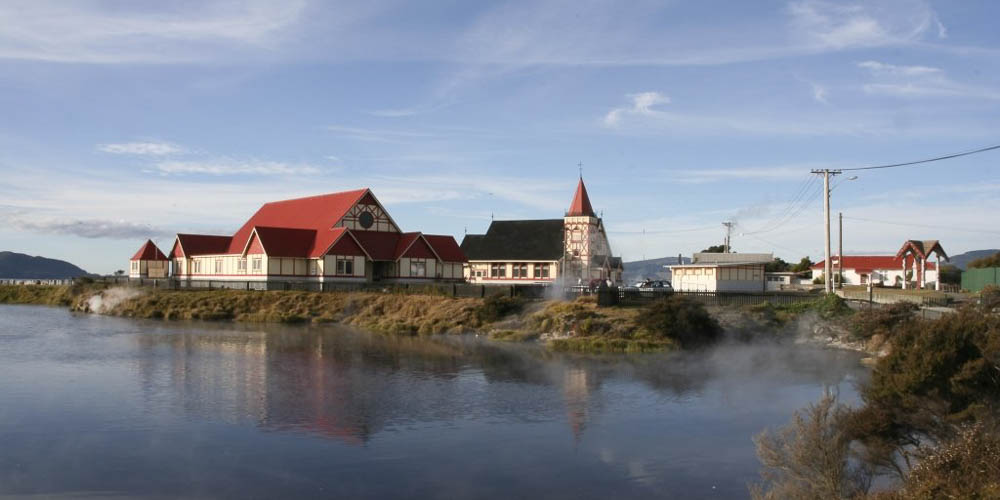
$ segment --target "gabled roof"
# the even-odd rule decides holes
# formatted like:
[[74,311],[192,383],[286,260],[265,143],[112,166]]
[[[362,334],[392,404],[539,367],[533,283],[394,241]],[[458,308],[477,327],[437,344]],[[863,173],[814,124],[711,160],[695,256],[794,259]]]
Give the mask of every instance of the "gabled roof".
[[581,176],[577,189],[569,209],[566,215],[569,216],[585,216],[596,217],[594,212],[584,183]]
[[357,190],[265,203],[233,236],[227,253],[234,254],[241,253],[246,244],[254,227],[266,227],[315,230],[317,235],[316,247],[322,247],[321,252],[333,242],[339,234],[335,235],[330,232],[333,227],[362,197],[371,192],[366,188]]
[[[848,270],[854,270],[857,272],[870,272],[876,270],[885,270],[890,271],[903,269],[903,262],[902,257],[888,255],[872,256],[844,255],[843,258],[843,269]],[[819,270],[825,268],[825,260],[812,265],[810,269]],[[936,266],[934,262],[926,261],[926,270],[935,270]],[[908,255],[906,269],[912,269],[913,257]],[[838,267],[838,257],[834,255],[831,259],[834,269]]]
[[463,242],[461,249],[470,260],[504,260],[508,261],[559,260],[564,256],[563,235],[564,223],[562,219],[493,221],[485,235],[467,235]]
[[134,254],[130,260],[135,261],[135,260],[158,261],[167,261],[168,259],[151,240],[147,240],[139,250]]
[[379,232],[369,231],[351,231],[351,233],[362,247],[368,254],[372,260],[379,261],[394,261],[397,259],[396,254],[396,249],[401,237],[400,233]]
[[317,237],[317,231],[310,229],[281,228],[261,226],[256,226],[253,232],[257,235],[266,254],[270,257],[303,257],[311,254],[314,248]]
[[938,240],[907,240],[897,253],[897,257],[903,257],[901,256],[909,250],[924,259],[926,259],[936,252],[946,260],[950,260],[940,244]]
[[468,259],[453,237],[448,235],[424,235],[425,240],[430,244],[434,251],[440,258],[443,262],[467,262]]
[[[228,236],[214,235],[182,234],[177,234],[177,244],[179,244],[183,256],[190,257],[200,255],[227,254],[232,238]],[[242,247],[236,252],[231,253],[241,253]]]

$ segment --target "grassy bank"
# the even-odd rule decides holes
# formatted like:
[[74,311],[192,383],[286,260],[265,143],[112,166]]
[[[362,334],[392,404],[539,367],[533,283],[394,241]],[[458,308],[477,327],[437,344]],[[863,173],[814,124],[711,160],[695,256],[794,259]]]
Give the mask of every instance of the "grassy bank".
[[73,306],[75,302],[81,298],[103,290],[107,286],[97,283],[90,283],[80,282],[71,286],[53,285],[0,285],[0,304],[26,304],[60,306]]

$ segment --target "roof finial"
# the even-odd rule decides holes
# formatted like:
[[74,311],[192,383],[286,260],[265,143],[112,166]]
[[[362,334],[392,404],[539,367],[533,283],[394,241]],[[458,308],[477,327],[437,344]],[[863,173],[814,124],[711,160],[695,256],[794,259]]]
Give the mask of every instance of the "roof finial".
[[583,164],[581,160],[578,164],[579,174],[580,179],[582,179],[582,168]]

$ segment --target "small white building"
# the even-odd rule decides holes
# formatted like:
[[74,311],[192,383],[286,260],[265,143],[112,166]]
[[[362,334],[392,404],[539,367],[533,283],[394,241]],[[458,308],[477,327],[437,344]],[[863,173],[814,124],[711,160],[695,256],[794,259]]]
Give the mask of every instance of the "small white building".
[[130,260],[129,278],[150,278],[154,279],[165,278],[168,276],[169,266],[169,261],[165,254],[150,240],[147,240],[133,256]]
[[[916,275],[913,271],[914,259],[907,257],[905,264],[903,258],[890,255],[846,255],[842,257],[843,263],[842,281],[846,285],[866,285],[870,283],[877,286],[902,287],[905,281],[914,281]],[[936,283],[938,274],[937,264],[933,262],[925,263],[923,278],[927,282]],[[821,278],[824,273],[825,260],[811,266],[812,279]],[[836,276],[840,267],[840,258],[834,255],[831,259],[833,276]]]
[[773,254],[703,253],[695,253],[690,264],[669,266],[672,274],[672,286],[675,291],[708,292],[762,292],[766,290],[764,266],[773,261]]
[[765,272],[766,291],[776,291],[792,289],[802,284],[802,281],[799,276],[799,273],[787,271],[789,272]]

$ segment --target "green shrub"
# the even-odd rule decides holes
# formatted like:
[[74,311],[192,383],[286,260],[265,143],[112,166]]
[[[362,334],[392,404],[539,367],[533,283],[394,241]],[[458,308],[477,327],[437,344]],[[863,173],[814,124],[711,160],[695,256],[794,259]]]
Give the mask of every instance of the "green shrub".
[[888,338],[893,331],[903,323],[914,319],[915,313],[919,308],[915,303],[903,302],[890,305],[886,307],[863,310],[854,315],[850,323],[851,336],[856,339],[868,339],[875,335],[881,335]]
[[672,340],[684,348],[695,347],[713,342],[719,338],[722,333],[722,329],[718,322],[708,313],[700,302],[680,295],[673,295],[653,303],[643,309],[637,320],[638,326],[644,329],[656,338]]
[[499,295],[493,295],[483,300],[476,311],[476,315],[481,323],[492,323],[500,320],[509,315],[520,311],[523,307],[523,300],[516,297],[510,297]]

